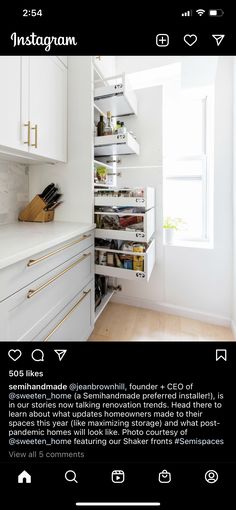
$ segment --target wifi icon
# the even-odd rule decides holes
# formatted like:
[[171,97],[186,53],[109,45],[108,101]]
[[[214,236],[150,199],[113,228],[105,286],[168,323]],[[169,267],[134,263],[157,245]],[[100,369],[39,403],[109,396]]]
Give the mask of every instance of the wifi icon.
[[197,11],[196,9],[196,13],[200,16],[202,16],[206,11],[202,9],[198,9]]

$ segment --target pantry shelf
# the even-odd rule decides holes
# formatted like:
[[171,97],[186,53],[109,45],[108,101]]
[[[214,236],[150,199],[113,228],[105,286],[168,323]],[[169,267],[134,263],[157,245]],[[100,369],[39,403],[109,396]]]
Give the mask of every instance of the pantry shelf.
[[108,184],[101,184],[98,182],[96,183],[95,181],[94,185],[95,191],[100,188],[107,189],[108,187],[108,185],[110,190],[110,187],[112,190],[112,186],[110,186]]
[[104,167],[109,170],[113,171],[113,166],[107,164],[100,161],[94,159],[94,165],[96,168],[99,167],[103,166]]
[[94,93],[94,103],[100,110],[105,111],[111,111],[113,116],[114,117],[118,117],[132,115],[137,115],[137,100],[135,92],[133,91],[125,74],[124,74],[109,78],[110,85],[96,87]]
[[[98,306],[95,311],[95,323],[105,308],[112,297],[115,291],[113,290],[110,291],[108,291],[106,295],[103,297],[101,302]],[[102,273],[97,273],[100,274]]]
[[97,214],[111,216],[115,215],[119,217],[130,216],[139,216],[143,217],[143,230],[135,230],[115,229],[95,228],[95,237],[105,239],[112,239],[125,240],[136,241],[149,242],[155,230],[155,209],[153,208],[143,213],[134,213],[130,214],[126,213],[101,213],[95,212],[95,220],[97,215]]
[[124,134],[118,134],[103,136],[96,136],[94,143],[94,152],[95,156],[101,157],[105,157],[119,155],[129,155],[134,154],[139,155],[140,150],[138,142],[135,139],[129,132]]
[[[144,261],[144,271],[135,270],[131,269],[127,269],[111,266],[96,264],[95,269],[96,274],[97,274],[124,279],[144,281],[148,282],[150,278],[153,268],[155,264],[155,240],[153,239],[148,248],[146,252],[142,253],[128,252],[128,256],[139,256],[143,257]],[[118,251],[112,250],[106,249],[108,250],[102,250],[108,253],[115,252],[125,254],[125,251]],[[99,248],[94,248],[97,250]]]
[[94,103],[94,106],[95,114],[97,114],[98,118],[101,114],[104,118],[106,118],[106,114]]
[[[142,188],[122,189],[118,188],[108,189],[103,189],[99,195],[99,190],[95,191],[95,206],[107,206],[111,207],[113,206],[142,207],[146,209],[152,209],[155,205],[155,191],[153,187],[149,187],[142,189]],[[129,194],[129,192],[137,196],[123,196],[121,195]],[[114,196],[115,193],[119,196]]]

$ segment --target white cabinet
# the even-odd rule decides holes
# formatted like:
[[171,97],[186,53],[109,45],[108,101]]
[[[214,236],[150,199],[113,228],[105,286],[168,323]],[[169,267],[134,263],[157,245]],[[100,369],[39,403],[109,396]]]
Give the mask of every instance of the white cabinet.
[[94,284],[92,279],[83,290],[78,294],[67,305],[51,322],[47,327],[43,329],[40,333],[34,340],[41,341],[86,341],[92,332],[94,325]]
[[2,56],[0,58],[0,139],[0,147],[18,149],[22,149],[21,138],[21,125],[20,121],[21,103],[21,57],[17,56],[12,57]]
[[67,69],[59,58],[50,56],[38,57],[11,57],[0,57],[0,152],[6,153],[16,159],[16,157],[33,160],[61,161],[65,162],[67,158]]
[[94,59],[95,69],[97,68],[99,75],[103,78],[114,76],[116,73],[116,64],[115,57],[106,55],[107,56],[102,56],[98,55],[100,56],[95,56]]
[[52,248],[36,254],[31,258],[24,259],[14,264],[12,264],[2,269],[0,273],[1,284],[0,289],[0,302],[5,300],[8,297],[16,293],[21,289],[36,280],[50,272],[55,268],[59,266],[63,263],[70,260],[77,255],[89,249],[94,243],[94,236],[92,230],[80,236],[65,243],[62,243]]
[[[94,306],[93,286],[94,258],[94,248],[93,237],[89,232],[84,234],[84,239],[80,237],[72,239],[70,243],[66,243],[50,251],[36,254],[29,261],[33,266],[27,265],[27,260],[20,262],[1,270],[0,277],[6,275],[9,283],[9,288],[6,281],[4,286],[5,295],[0,304],[0,340],[23,341],[44,340],[53,331],[53,340],[75,340],[79,335],[84,341],[88,338],[92,330],[94,321],[92,302]],[[74,317],[79,317],[80,329]],[[63,327],[59,330],[56,326],[63,323]],[[65,316],[69,319],[64,321]]]
[[65,162],[67,158],[67,70],[60,60],[55,57],[35,56],[29,58],[29,98],[30,96],[28,118],[31,124],[30,129],[31,137],[29,147],[29,152],[47,158]]

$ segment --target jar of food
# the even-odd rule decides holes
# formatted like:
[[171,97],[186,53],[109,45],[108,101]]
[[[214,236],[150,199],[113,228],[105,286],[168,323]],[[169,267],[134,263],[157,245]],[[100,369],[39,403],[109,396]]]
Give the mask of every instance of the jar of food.
[[105,251],[99,251],[99,265],[101,265],[106,266],[107,262],[107,252]]

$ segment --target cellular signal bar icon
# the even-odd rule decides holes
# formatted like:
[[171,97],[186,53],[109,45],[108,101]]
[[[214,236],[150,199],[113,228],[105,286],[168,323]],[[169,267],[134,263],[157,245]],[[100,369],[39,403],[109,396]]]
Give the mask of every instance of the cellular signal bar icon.
[[183,17],[187,17],[192,16],[192,10],[189,10],[184,12],[180,15]]

